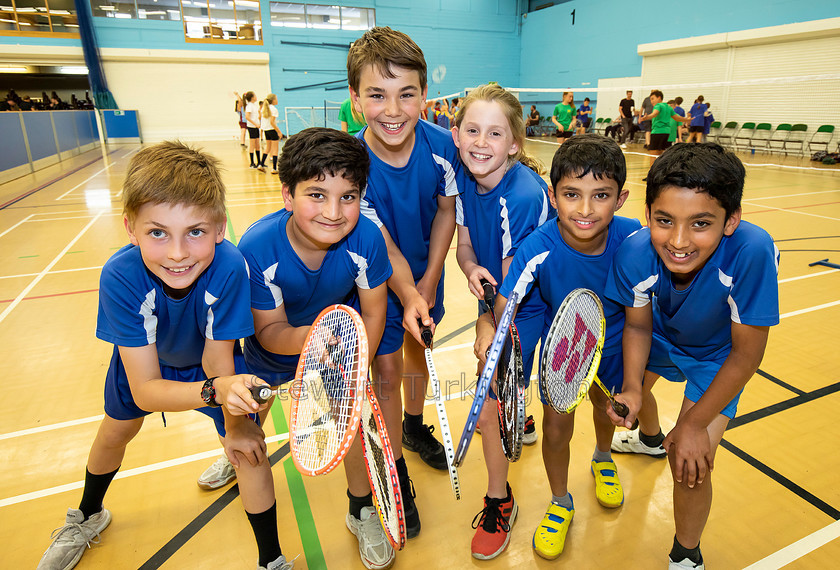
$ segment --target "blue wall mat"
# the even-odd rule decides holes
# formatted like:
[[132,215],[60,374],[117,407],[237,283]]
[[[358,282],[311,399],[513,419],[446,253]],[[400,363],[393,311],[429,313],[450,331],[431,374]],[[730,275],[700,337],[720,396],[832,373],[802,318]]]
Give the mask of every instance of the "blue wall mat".
[[137,120],[137,112],[133,110],[118,111],[110,110],[104,110],[102,113],[105,131],[108,138],[139,138],[140,135]]
[[98,140],[98,136],[94,134],[91,122],[93,111],[77,111],[72,114],[75,122],[78,139],[80,147]]
[[58,139],[60,152],[64,152],[78,148],[79,144],[76,134],[74,115],[78,112],[74,111],[52,111],[56,134]]
[[28,163],[28,157],[26,151],[24,139],[19,116],[21,113],[0,113],[0,132],[4,133],[0,139],[0,171],[5,170]]
[[23,114],[30,151],[33,162],[57,154],[56,144],[49,112],[28,112]]

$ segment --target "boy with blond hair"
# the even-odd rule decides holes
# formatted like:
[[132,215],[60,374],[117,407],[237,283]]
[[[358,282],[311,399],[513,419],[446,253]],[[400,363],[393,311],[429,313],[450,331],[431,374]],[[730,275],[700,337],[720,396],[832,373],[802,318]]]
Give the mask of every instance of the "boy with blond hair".
[[215,158],[177,142],[165,142],[141,150],[131,159],[123,188],[124,223],[130,242],[107,261],[102,271],[96,336],[115,345],[105,382],[105,415],[89,454],[83,494],[79,508],[67,510],[66,524],[59,529],[37,568],[47,570],[72,568],[111,521],[111,514],[101,503],[124,457],[126,446],[138,433],[146,416],[153,412],[195,410],[210,416],[238,473],[242,502],[257,539],[260,566],[272,570],[286,570],[293,567],[281,553],[278,539],[273,480],[262,429],[248,415],[261,410],[250,394],[249,387],[263,382],[247,374],[238,339],[253,332],[245,261],[234,245],[225,240],[225,190]]

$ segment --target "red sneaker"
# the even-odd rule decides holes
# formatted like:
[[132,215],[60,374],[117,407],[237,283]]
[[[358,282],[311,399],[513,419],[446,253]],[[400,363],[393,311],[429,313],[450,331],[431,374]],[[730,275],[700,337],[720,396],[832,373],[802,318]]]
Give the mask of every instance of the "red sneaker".
[[484,497],[484,509],[477,514],[473,521],[472,526],[476,531],[471,544],[472,556],[478,559],[487,560],[495,558],[505,550],[509,542],[510,536],[510,530],[516,518],[518,512],[518,508],[508,483],[507,488],[507,497],[503,499]]

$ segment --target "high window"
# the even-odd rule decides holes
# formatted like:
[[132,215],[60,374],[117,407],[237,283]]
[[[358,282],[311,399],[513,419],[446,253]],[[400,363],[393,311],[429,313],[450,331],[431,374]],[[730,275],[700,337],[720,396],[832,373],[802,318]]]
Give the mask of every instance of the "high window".
[[0,35],[50,35],[60,37],[79,37],[79,28],[73,0],[0,0]]
[[368,30],[375,26],[375,9],[371,8],[349,7],[344,6],[279,2],[270,2],[271,27],[278,27],[356,30]]

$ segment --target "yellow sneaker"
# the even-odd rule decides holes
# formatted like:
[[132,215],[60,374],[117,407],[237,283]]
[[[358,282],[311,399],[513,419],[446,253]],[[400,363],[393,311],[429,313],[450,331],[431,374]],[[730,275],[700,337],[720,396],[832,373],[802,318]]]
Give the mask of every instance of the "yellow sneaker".
[[574,515],[574,508],[570,509],[550,503],[545,515],[533,536],[533,546],[538,555],[546,559],[552,560],[558,558],[563,551],[566,536]]
[[591,461],[591,471],[595,479],[595,492],[598,502],[603,506],[609,508],[616,508],[622,506],[624,499],[623,489],[619,480],[617,472],[617,468],[614,461],[601,462]]

